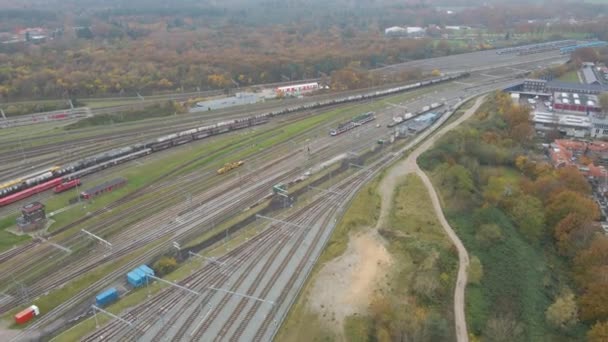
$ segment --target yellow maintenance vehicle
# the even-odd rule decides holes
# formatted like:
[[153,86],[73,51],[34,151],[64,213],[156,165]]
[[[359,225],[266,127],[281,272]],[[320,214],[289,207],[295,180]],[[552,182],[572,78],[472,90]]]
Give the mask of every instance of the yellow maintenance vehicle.
[[240,161],[236,162],[231,162],[227,163],[221,168],[217,170],[217,174],[219,174],[220,175],[230,171],[243,165],[244,163],[244,161]]

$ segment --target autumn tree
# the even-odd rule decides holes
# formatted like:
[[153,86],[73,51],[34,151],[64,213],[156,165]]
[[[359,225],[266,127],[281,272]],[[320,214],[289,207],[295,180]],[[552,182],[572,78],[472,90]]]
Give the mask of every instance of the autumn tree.
[[592,48],[580,48],[571,53],[571,59],[578,65],[579,65],[584,62],[596,62],[599,58],[599,56],[596,50]]
[[592,241],[587,248],[579,251],[574,260],[574,269],[578,283],[584,286],[592,283],[598,280],[602,282],[608,282],[608,273],[606,272],[608,267],[608,237],[602,234],[595,234]]
[[504,111],[503,117],[504,117],[506,123],[512,128],[517,126],[521,124],[529,123],[530,117],[530,111],[527,107],[509,103]]
[[165,257],[161,257],[157,262],[156,261],[153,267],[156,272],[159,276],[162,276],[168,274],[177,268],[178,264],[175,258],[171,257],[163,256]]
[[566,189],[577,192],[581,194],[587,195],[591,194],[591,187],[589,183],[585,178],[581,172],[574,166],[564,167],[557,169],[557,178],[562,186]]
[[551,226],[555,226],[560,221],[570,214],[575,214],[588,219],[593,220],[599,219],[599,210],[595,202],[591,199],[576,192],[570,190],[566,190],[550,197],[546,210],[547,223]]
[[501,202],[506,196],[511,196],[513,191],[513,185],[504,177],[493,176],[488,179],[488,182],[484,190],[483,197],[486,203],[493,206],[498,206]]
[[566,256],[572,256],[579,250],[586,248],[591,241],[595,233],[599,231],[598,227],[588,218],[574,213],[570,213],[555,226],[554,233],[554,237],[560,254]]
[[522,195],[514,200],[514,205],[509,210],[511,216],[514,222],[519,229],[521,233],[531,241],[536,241],[544,234],[545,220],[542,202],[535,197],[528,195]]
[[[608,320],[608,287],[606,282],[595,281],[586,286],[585,292],[580,296],[581,318],[587,321],[604,320]],[[603,272],[608,271],[608,269],[604,269]]]
[[224,88],[228,87],[231,83],[230,78],[222,74],[212,74],[207,77],[208,83],[217,88]]
[[369,75],[366,73],[351,67],[347,67],[339,70],[337,70],[331,73],[331,88],[335,90],[340,90],[357,89],[368,85],[368,81],[367,79]]
[[603,342],[608,341],[608,321],[597,322],[588,332],[587,335],[588,342]]
[[575,325],[578,321],[578,309],[574,294],[568,290],[559,295],[554,302],[554,303],[549,306],[545,314],[547,322],[556,328],[566,330]]

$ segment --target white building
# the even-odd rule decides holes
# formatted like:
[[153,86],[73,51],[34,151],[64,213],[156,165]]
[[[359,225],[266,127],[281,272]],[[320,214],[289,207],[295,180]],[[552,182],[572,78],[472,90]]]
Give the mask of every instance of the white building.
[[397,26],[393,26],[385,29],[385,35],[388,36],[398,36],[407,35],[408,31],[406,28],[401,27]]
[[422,27],[407,27],[407,35],[411,37],[415,37],[424,36],[426,33],[426,29]]
[[535,131],[550,131],[556,129],[564,134],[568,136],[577,137],[581,138],[589,135],[592,125],[591,119],[587,116],[573,115],[567,115],[543,112],[533,112],[531,119],[534,125]]
[[394,26],[386,29],[385,30],[385,35],[388,36],[400,36],[419,37],[424,36],[426,33],[426,29],[422,27],[404,27]]
[[318,82],[313,82],[311,83],[299,84],[277,87],[275,90],[276,93],[288,96],[292,96],[301,94],[317,90],[320,88]]

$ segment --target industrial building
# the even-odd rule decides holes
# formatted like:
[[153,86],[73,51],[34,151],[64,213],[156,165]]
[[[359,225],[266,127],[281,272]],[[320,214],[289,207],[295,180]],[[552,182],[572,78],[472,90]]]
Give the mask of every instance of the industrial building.
[[385,35],[388,36],[402,36],[407,35],[407,29],[402,27],[397,26],[393,26],[385,29]]
[[533,112],[531,119],[534,125],[535,131],[548,131],[557,130],[563,134],[563,135],[582,138],[588,135],[592,126],[590,117],[575,115],[568,115],[546,112]]
[[574,112],[578,112],[586,114],[594,113],[602,111],[597,96],[593,95],[582,94],[566,92],[555,92],[553,96],[553,107],[555,111]]
[[507,91],[528,95],[550,96],[555,92],[570,92],[574,93],[596,95],[608,91],[608,85],[598,84],[584,84],[560,81],[558,80],[553,80],[549,81],[541,79],[527,79],[520,84],[507,89]]
[[127,181],[125,178],[120,177],[107,182],[105,182],[92,188],[83,191],[80,195],[83,199],[90,199],[93,197],[99,196],[103,193],[112,191],[115,189],[126,185]]
[[385,29],[385,36],[405,36],[413,38],[426,36],[426,29],[422,27],[406,27],[394,26]]
[[16,219],[16,222],[22,232],[28,232],[40,229],[42,229],[46,223],[45,207],[42,203],[38,202],[32,202],[25,205],[21,208],[21,216]]
[[594,67],[593,63],[589,63],[592,65],[584,65],[581,70],[583,77],[584,80],[586,84],[591,84],[600,85],[601,83],[598,79],[593,69]]

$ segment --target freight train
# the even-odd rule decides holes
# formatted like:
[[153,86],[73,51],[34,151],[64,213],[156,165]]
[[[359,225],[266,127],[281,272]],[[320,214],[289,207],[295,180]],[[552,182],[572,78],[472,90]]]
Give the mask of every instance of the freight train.
[[375,112],[368,112],[355,117],[349,121],[345,123],[339,124],[337,128],[330,130],[330,135],[335,136],[362,125],[375,119]]
[[63,166],[54,166],[32,175],[27,175],[0,185],[0,207],[30,196],[34,194],[30,192],[20,193],[40,184],[44,190],[52,188],[60,184],[85,176],[112,166],[156,152],[196,140],[232,131],[267,123],[273,117],[285,115],[304,110],[308,110],[352,102],[360,101],[394,94],[466,77],[470,74],[465,72],[426,80],[411,84],[355,95],[334,98],[317,102],[284,108],[245,118],[227,121],[191,129],[159,137],[149,141],[111,150],[78,160]]
[[397,116],[393,118],[394,121],[388,124],[387,127],[390,128],[394,127],[410,119],[418,116],[428,112],[435,109],[439,108],[445,105],[445,103],[432,103],[432,104],[425,106],[414,114],[410,113],[406,113],[403,117]]

